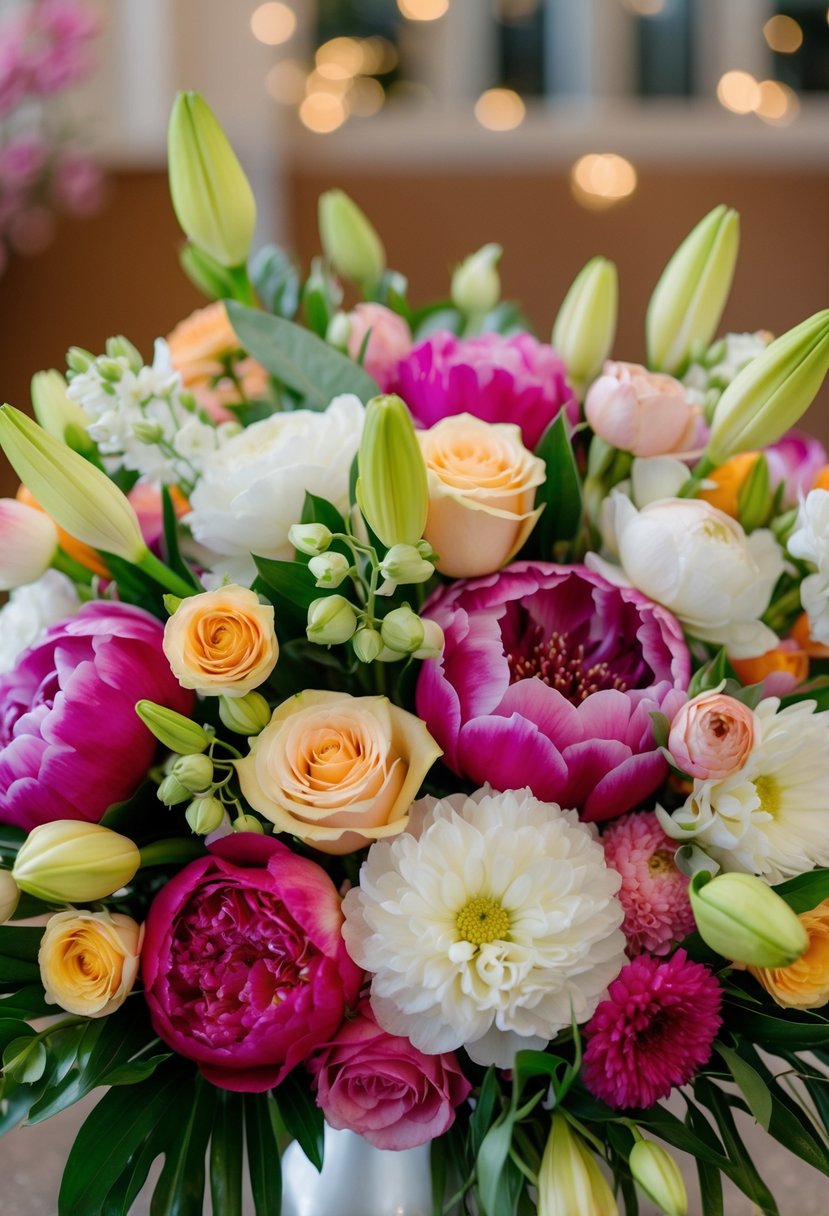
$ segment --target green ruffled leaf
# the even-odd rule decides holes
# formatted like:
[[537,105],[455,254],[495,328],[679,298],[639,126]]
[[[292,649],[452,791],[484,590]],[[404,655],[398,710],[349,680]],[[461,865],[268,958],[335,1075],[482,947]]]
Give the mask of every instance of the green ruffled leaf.
[[281,1168],[276,1118],[277,1109],[271,1093],[244,1095],[244,1118],[249,1174],[256,1216],[273,1216],[281,1210]]

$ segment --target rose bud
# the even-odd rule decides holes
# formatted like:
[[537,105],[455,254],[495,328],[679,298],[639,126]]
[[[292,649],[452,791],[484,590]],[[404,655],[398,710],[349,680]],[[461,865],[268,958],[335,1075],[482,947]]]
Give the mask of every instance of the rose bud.
[[752,710],[736,699],[718,692],[706,692],[694,698],[681,707],[672,722],[667,746],[677,768],[695,778],[721,780],[743,766],[754,745],[756,726],[756,717]]

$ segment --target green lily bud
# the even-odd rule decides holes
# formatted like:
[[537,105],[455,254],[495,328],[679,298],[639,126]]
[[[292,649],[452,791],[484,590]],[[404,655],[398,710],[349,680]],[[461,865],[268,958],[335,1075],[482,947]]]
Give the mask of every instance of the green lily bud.
[[500,299],[501,285],[497,265],[502,255],[502,247],[495,243],[489,243],[462,261],[454,270],[451,282],[451,299],[456,308],[466,316],[482,315],[494,308]]
[[206,296],[211,299],[236,298],[236,283],[233,277],[225,267],[196,245],[188,243],[181,250],[179,254],[180,265],[191,282]]
[[271,720],[271,709],[264,696],[256,691],[252,691],[240,697],[230,697],[223,694],[219,699],[219,713],[221,720],[226,727],[235,733],[248,736],[258,735]]
[[360,208],[341,190],[331,190],[320,195],[318,207],[319,232],[324,252],[338,274],[366,288],[374,286],[381,279],[386,263],[384,247],[377,233]]
[[210,743],[211,737],[199,724],[173,710],[147,700],[140,700],[135,707],[136,713],[152,733],[164,746],[181,755],[197,754],[203,752]]
[[338,310],[331,318],[328,324],[325,337],[328,343],[343,352],[347,352],[348,342],[352,327],[352,323],[347,313]]
[[733,961],[766,968],[786,967],[796,961],[808,949],[809,938],[800,920],[784,900],[759,878],[745,873],[727,873],[712,877],[705,871],[696,874],[689,885],[690,900],[699,933],[708,946],[724,957]]
[[424,636],[420,646],[412,653],[415,659],[424,660],[439,657],[443,652],[445,641],[443,630],[435,621],[421,618],[424,629]]
[[308,639],[316,644],[328,646],[345,642],[351,638],[357,628],[357,617],[354,609],[347,599],[339,595],[319,597],[309,605],[306,632]]
[[17,855],[11,874],[21,889],[38,898],[51,902],[67,903],[88,902],[104,898],[129,883],[140,866],[139,850],[132,840],[98,824],[72,820],[57,820],[33,828]]
[[688,1205],[687,1191],[679,1166],[670,1154],[655,1142],[642,1139],[637,1141],[630,1153],[629,1165],[633,1178],[666,1216],[686,1216]]
[[13,915],[19,902],[21,891],[11,872],[7,870],[0,870],[0,924],[6,923]]
[[213,796],[196,798],[190,803],[185,812],[186,821],[194,834],[205,836],[214,831],[220,826],[224,819],[225,811],[223,804]]
[[206,790],[213,784],[213,762],[209,757],[203,754],[190,754],[182,756],[172,765],[171,774],[190,793],[196,793]]
[[144,365],[144,361],[140,353],[133,343],[123,335],[115,335],[106,340],[106,354],[112,359],[125,359],[131,371],[136,374]]
[[723,392],[715,408],[708,444],[703,458],[709,470],[739,452],[766,448],[798,422],[818,392],[829,369],[829,308],[809,318],[772,342],[742,369]]
[[538,1178],[538,1216],[619,1216],[619,1210],[610,1187],[601,1172],[595,1157],[582,1139],[572,1128],[564,1115],[553,1114],[550,1134],[543,1155]]
[[73,447],[83,453],[92,452],[96,446],[86,433],[89,420],[83,409],[67,396],[65,379],[56,369],[35,373],[31,382],[31,395],[34,414],[38,423],[49,435],[63,443],[67,443],[67,431],[72,428]]
[[256,219],[255,200],[247,178],[224,132],[207,104],[197,92],[178,93],[171,114],[168,136],[169,181],[173,206],[180,225],[193,243],[223,267],[234,268],[245,263],[250,251]]
[[588,386],[599,374],[605,361],[610,355],[615,337],[618,311],[618,273],[614,263],[602,257],[594,257],[581,270],[570,287],[561,305],[553,327],[551,342],[556,351],[564,361],[570,382],[579,397],[583,397]]
[[312,558],[309,563],[309,569],[316,579],[316,586],[323,588],[335,588],[343,582],[351,568],[351,564],[346,556],[337,552],[331,552],[322,554]]
[[740,488],[738,495],[738,520],[747,533],[767,525],[772,514],[773,506],[773,495],[770,488],[768,462],[764,454],[760,453],[754,462],[748,475]]
[[132,430],[135,437],[141,442],[150,445],[158,443],[164,436],[164,430],[160,423],[150,421],[142,419],[132,424]]
[[416,546],[404,544],[396,544],[390,548],[380,565],[381,576],[399,584],[415,584],[427,581],[432,575],[435,569],[433,563],[424,559]]
[[95,356],[89,351],[84,348],[76,346],[71,346],[67,352],[66,359],[68,369],[72,372],[79,374],[84,374],[95,361]]
[[327,550],[333,538],[331,531],[324,525],[320,523],[311,523],[307,524],[294,524],[290,527],[288,537],[290,542],[296,550],[305,554],[316,555],[323,553]]
[[191,793],[171,772],[160,784],[157,791],[157,798],[166,806],[172,807],[190,799]]
[[375,397],[368,403],[358,457],[357,502],[367,522],[385,546],[390,548],[397,544],[416,545],[421,538],[426,524],[429,502],[426,466],[408,409],[397,395]]
[[383,620],[381,626],[381,638],[386,647],[399,654],[411,654],[423,645],[425,634],[424,623],[415,613],[409,605],[405,605],[391,611]]
[[681,371],[694,350],[707,347],[716,332],[731,286],[739,245],[739,215],[735,211],[720,204],[701,220],[673,254],[659,280],[650,299],[646,320],[648,363],[651,368],[674,374]]
[[264,826],[256,816],[248,814],[241,814],[232,822],[232,828],[235,833],[246,832],[257,834],[264,834]]
[[358,660],[364,663],[370,663],[376,660],[384,648],[383,638],[378,630],[365,627],[357,630],[352,639],[352,647]]

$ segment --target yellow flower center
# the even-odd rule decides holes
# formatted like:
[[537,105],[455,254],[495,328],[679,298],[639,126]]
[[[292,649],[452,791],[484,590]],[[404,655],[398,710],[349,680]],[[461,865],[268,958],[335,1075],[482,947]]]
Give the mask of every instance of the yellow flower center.
[[510,929],[510,920],[507,912],[496,900],[483,896],[478,896],[468,901],[457,915],[456,926],[461,939],[475,945],[480,945],[505,938]]
[[669,872],[674,869],[673,855],[667,850],[657,850],[651,857],[648,862],[648,870],[651,875],[660,874]]
[[760,809],[774,817],[780,812],[782,801],[780,787],[775,778],[767,775],[761,775],[753,782],[760,802]]
[[701,529],[706,536],[715,541],[724,544],[733,544],[736,538],[724,523],[715,519],[707,519],[701,524]]

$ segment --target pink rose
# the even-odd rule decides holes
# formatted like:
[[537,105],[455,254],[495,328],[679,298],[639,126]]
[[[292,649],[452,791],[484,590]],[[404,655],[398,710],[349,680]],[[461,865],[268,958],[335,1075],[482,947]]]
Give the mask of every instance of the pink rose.
[[753,747],[755,736],[755,714],[746,705],[732,697],[718,692],[707,692],[694,698],[681,707],[672,723],[667,747],[677,767],[695,778],[721,780],[742,767]]
[[466,1100],[471,1088],[452,1053],[428,1055],[415,1048],[407,1038],[386,1033],[377,1024],[367,1000],[362,1003],[354,1018],[344,1023],[337,1035],[308,1064],[317,1085],[317,1101],[331,1127],[357,1132],[377,1149],[406,1150],[430,1141],[445,1133],[455,1121],[455,1108]]
[[639,364],[607,361],[602,374],[589,389],[585,402],[585,415],[594,432],[614,447],[640,457],[647,457],[683,452],[694,447],[701,420],[700,409],[689,401],[685,386],[667,374],[651,372]]
[[378,303],[366,302],[358,304],[348,316],[351,325],[348,341],[348,355],[355,360],[360,356],[367,335],[370,334],[363,358],[363,365],[368,373],[376,380],[382,392],[388,392],[395,381],[397,364],[408,355],[413,346],[410,328],[403,318],[388,308]]

